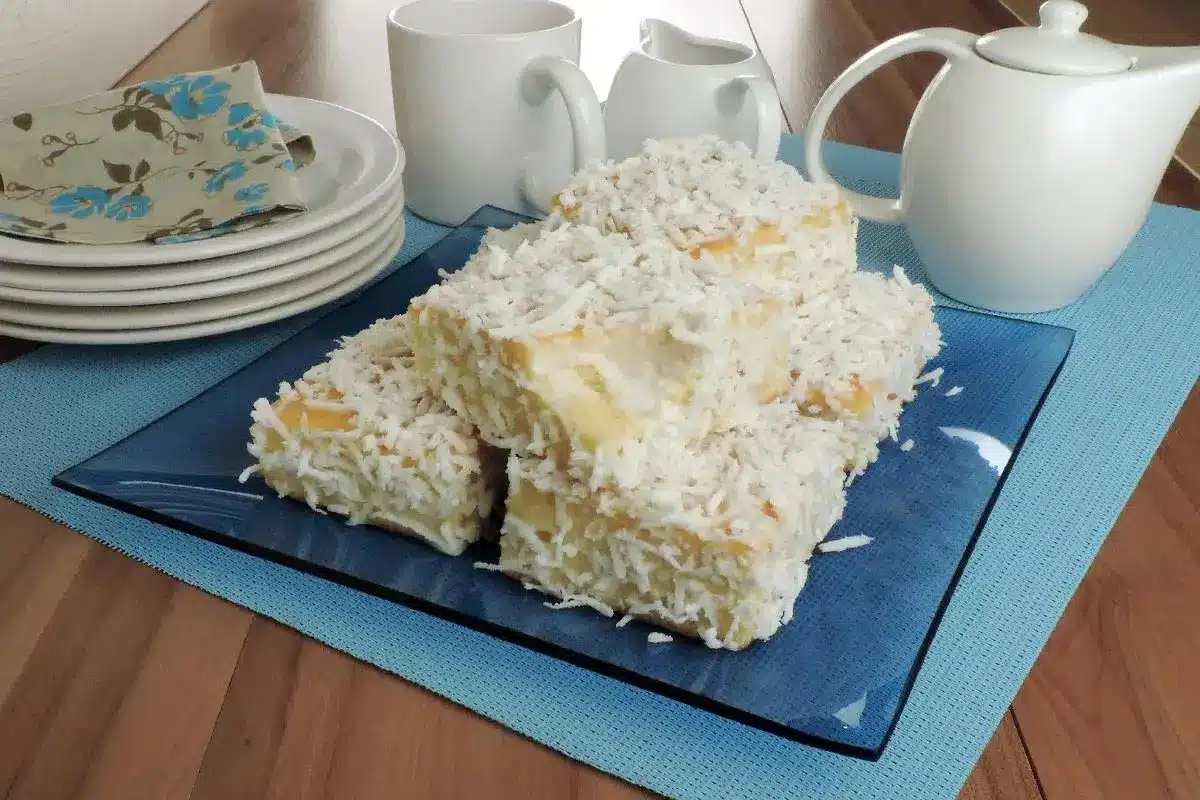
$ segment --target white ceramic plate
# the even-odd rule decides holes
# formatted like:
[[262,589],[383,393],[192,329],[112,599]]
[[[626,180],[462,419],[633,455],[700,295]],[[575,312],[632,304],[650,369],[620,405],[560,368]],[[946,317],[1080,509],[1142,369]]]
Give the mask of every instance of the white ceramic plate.
[[139,307],[179,303],[189,303],[204,299],[239,294],[296,280],[337,265],[368,248],[403,223],[403,205],[394,205],[384,208],[388,213],[359,235],[334,247],[297,261],[231,278],[179,286],[145,290],[102,292],[39,291],[0,286],[0,300],[54,308],[95,307]]
[[184,262],[239,253],[289,242],[352,219],[388,194],[400,180],[404,166],[404,152],[395,137],[378,122],[344,107],[311,99],[267,94],[269,108],[280,118],[311,135],[316,149],[316,160],[296,173],[309,212],[284,221],[209,239],[166,245],[139,243],[100,246],[42,242],[7,236],[0,237],[0,261],[60,267],[95,267],[140,266]]
[[277,286],[271,286],[227,296],[202,299],[197,301],[140,307],[95,307],[61,308],[0,301],[0,322],[37,327],[66,329],[77,331],[128,331],[181,325],[218,320],[274,307],[325,289],[351,276],[387,252],[393,252],[397,242],[403,243],[404,228],[402,223],[354,255],[317,273]]
[[47,343],[94,345],[128,345],[187,340],[219,335],[274,322],[306,312],[332,302],[364,286],[386,268],[401,248],[403,235],[390,240],[391,246],[373,261],[369,261],[361,270],[322,290],[295,300],[255,312],[193,324],[125,331],[88,331],[48,328],[0,322],[0,335]]
[[126,292],[184,286],[227,279],[297,262],[328,251],[362,235],[404,200],[402,186],[397,186],[392,193],[356,217],[313,234],[281,244],[244,253],[176,264],[134,267],[104,267],[85,269],[9,264],[0,263],[0,298],[33,302],[45,302],[24,292],[60,292],[72,294],[82,292]]

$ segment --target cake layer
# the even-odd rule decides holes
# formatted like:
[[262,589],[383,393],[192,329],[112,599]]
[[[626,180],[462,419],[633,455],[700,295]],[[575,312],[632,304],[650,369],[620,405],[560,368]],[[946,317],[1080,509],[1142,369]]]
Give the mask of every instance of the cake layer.
[[552,200],[552,212],[544,224],[551,227],[568,221],[630,236],[635,241],[665,240],[696,257],[707,254],[802,281],[810,291],[818,291],[827,281],[856,268],[857,221],[836,185],[807,182],[794,167],[780,161],[756,159],[744,144],[726,142],[713,135],[689,139],[648,141],[640,154],[624,160],[598,163],[578,172]]
[[308,369],[300,380],[282,384],[274,402],[262,397],[254,403],[248,449],[266,483],[282,495],[304,501],[314,509],[345,516],[350,524],[369,523],[385,529],[421,538],[445,553],[458,554],[479,538],[494,503],[496,487],[502,477],[503,456],[480,442],[473,427],[427,389],[417,372],[404,317],[380,320],[356,335],[344,339],[327,361]]
[[654,435],[645,442],[639,479],[613,487],[591,488],[548,459],[513,456],[508,460],[509,488],[499,567],[511,576],[548,593],[617,614],[628,614],[701,639],[714,648],[741,649],[754,641],[767,639],[791,618],[794,601],[806,581],[808,557],[843,512],[844,424],[802,416],[790,402],[768,403],[754,422],[689,442],[667,435]]
[[433,389],[479,430],[484,441],[525,454],[565,457],[577,451],[600,456],[640,438],[659,425],[687,426],[694,436],[705,432],[713,419],[734,419],[789,389],[787,326],[783,320],[795,295],[791,283],[760,274],[740,275],[708,258],[696,260],[661,241],[640,244],[584,226],[568,225],[523,238],[519,230],[510,249],[488,240],[462,269],[412,302],[408,312],[419,369]]
[[790,373],[794,382],[790,395],[804,414],[846,421],[855,442],[852,452],[851,471],[858,474],[876,458],[878,441],[894,433],[903,405],[916,397],[915,381],[941,349],[941,334],[933,315],[933,299],[923,287],[912,283],[898,266],[890,276],[859,270],[842,277],[832,288],[799,304],[787,317],[791,333]]

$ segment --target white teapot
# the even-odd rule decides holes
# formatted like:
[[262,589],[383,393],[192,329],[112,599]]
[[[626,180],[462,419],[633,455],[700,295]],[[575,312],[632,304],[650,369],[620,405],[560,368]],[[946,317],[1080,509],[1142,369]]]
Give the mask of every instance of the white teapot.
[[1074,0],[1047,0],[1039,9],[1039,26],[1003,30],[982,37],[949,28],[923,29],[888,41],[866,53],[833,82],[817,104],[806,131],[805,166],[813,180],[832,180],[821,158],[820,142],[833,109],[849,90],[872,72],[903,55],[931,50],[948,58],[918,103],[903,145],[899,199],[886,199],[850,192],[849,203],[864,218],[904,224],[933,284],[946,295],[972,305],[1005,312],[1039,312],[1070,305],[1117,261],[1142,225],[1174,151],[1200,103],[1200,47],[1138,47],[1113,44],[1079,31],[1088,9]]
[[604,106],[605,135],[609,158],[620,160],[638,154],[646,139],[685,138],[708,134],[747,144],[759,158],[775,159],[784,127],[779,99],[763,57],[751,47],[730,41],[698,37],[662,20],[646,19],[640,25],[640,47],[628,54],[617,71]]

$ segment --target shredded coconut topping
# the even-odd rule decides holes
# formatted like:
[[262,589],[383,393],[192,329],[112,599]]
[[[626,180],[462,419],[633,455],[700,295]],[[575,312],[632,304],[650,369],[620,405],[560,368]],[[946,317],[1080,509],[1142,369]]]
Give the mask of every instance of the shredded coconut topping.
[[726,321],[732,310],[761,302],[771,296],[791,299],[793,287],[786,281],[759,274],[733,274],[728,264],[714,257],[692,258],[660,240],[639,243],[584,225],[569,225],[543,230],[535,239],[519,238],[511,249],[502,248],[503,236],[485,242],[463,268],[412,301],[413,308],[438,307],[452,312],[472,329],[485,330],[494,337],[519,339],[598,326],[665,326],[694,324],[711,313]]
[[861,270],[848,274],[825,292],[809,297],[788,316],[790,328],[790,364],[793,381],[791,397],[808,414],[849,421],[847,435],[853,439],[852,472],[861,473],[877,456],[877,442],[893,434],[903,405],[915,398],[917,378],[926,363],[942,350],[941,331],[934,319],[934,302],[924,287],[912,283],[898,265],[890,277]]
[[726,142],[713,135],[699,138],[648,142],[642,153],[619,162],[609,161],[578,172],[557,197],[558,208],[551,216],[551,225],[560,218],[628,234],[638,241],[667,240],[684,249],[731,238],[737,241],[768,223],[786,235],[807,216],[825,217],[841,200],[837,186],[807,182],[795,168],[781,161],[756,159],[746,144]]

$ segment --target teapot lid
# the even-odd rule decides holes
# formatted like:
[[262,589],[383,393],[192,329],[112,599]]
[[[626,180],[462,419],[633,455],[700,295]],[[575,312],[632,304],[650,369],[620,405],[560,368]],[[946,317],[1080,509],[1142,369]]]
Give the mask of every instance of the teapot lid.
[[1020,70],[1054,75],[1093,76],[1107,75],[1124,71],[1132,66],[1133,60],[1118,47],[1104,39],[1079,31],[1089,12],[1084,5],[1074,0],[1048,0],[1039,6],[1039,24],[1037,28],[1025,27],[1007,29],[983,36],[976,43],[976,52],[990,61]]

